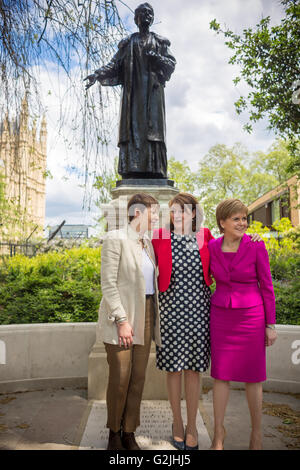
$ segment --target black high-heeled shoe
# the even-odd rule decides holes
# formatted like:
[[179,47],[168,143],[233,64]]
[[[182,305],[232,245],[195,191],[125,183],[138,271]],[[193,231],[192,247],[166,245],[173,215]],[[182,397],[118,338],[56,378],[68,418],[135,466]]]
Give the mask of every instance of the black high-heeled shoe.
[[173,423],[172,426],[172,435],[171,440],[172,444],[177,450],[181,450],[181,451],[185,450],[185,441],[177,441],[174,439],[173,428]]
[[197,445],[195,446],[188,446],[186,443],[186,428],[185,430],[185,450],[197,450],[199,449],[198,440],[198,431],[197,434]]

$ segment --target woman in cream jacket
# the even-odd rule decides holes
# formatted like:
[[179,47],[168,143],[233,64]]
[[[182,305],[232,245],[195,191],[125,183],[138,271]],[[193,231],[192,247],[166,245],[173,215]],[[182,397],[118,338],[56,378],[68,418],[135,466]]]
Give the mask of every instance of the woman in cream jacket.
[[155,339],[157,345],[160,345],[160,336],[155,258],[150,238],[146,234],[158,220],[158,203],[152,196],[143,193],[132,196],[128,203],[129,224],[125,228],[108,232],[103,243],[101,266],[101,276],[102,298],[99,310],[99,317],[97,337],[104,342],[109,366],[109,378],[107,392],[107,409],[108,415],[107,426],[110,430],[107,450],[139,450],[134,435],[136,429],[140,423],[140,407],[145,378],[145,374],[151,347],[151,340]]

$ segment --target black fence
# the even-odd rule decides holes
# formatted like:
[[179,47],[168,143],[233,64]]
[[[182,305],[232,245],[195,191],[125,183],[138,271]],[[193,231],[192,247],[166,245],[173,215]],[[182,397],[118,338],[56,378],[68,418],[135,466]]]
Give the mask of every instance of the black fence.
[[38,245],[28,243],[22,244],[15,243],[11,242],[0,242],[0,255],[4,255],[12,257],[16,255],[17,254],[23,254],[29,257],[31,257],[35,256],[38,250]]

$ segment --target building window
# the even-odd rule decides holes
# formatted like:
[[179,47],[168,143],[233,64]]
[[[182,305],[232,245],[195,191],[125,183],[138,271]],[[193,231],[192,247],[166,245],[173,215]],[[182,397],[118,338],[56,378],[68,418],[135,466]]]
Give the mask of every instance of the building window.
[[273,200],[271,204],[271,224],[273,224],[276,220],[280,220],[280,198]]
[[289,194],[290,193],[286,192],[280,197],[280,214],[281,218],[285,217],[290,218],[290,207]]

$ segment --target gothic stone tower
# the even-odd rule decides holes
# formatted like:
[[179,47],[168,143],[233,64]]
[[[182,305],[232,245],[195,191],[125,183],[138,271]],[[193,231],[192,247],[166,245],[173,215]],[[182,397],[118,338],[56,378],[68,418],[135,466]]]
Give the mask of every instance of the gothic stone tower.
[[47,131],[45,118],[43,117],[40,127],[39,137],[37,134],[36,125],[35,121],[30,129],[29,126],[29,116],[27,99],[26,96],[23,100],[19,117],[13,122],[9,122],[7,115],[0,128],[0,158],[2,174],[4,173],[6,199],[11,201],[20,208],[20,213],[26,212],[26,218],[30,223],[25,230],[21,230],[23,239],[29,236],[33,228],[38,225],[35,235],[42,236],[42,232],[45,221],[45,182]]

